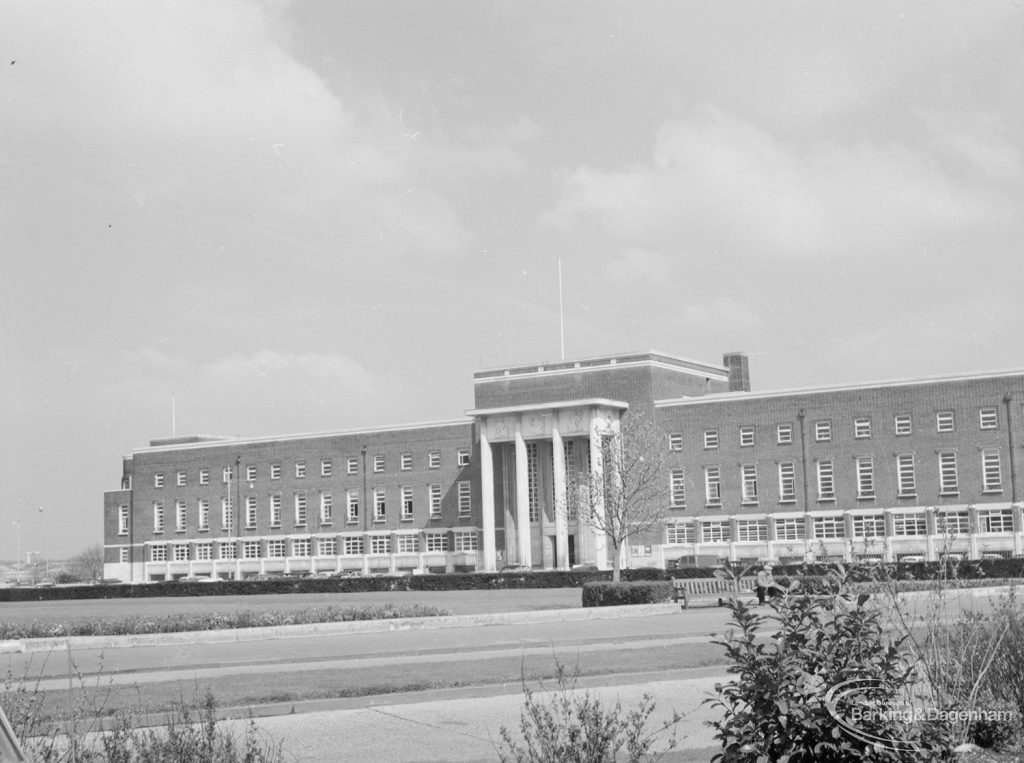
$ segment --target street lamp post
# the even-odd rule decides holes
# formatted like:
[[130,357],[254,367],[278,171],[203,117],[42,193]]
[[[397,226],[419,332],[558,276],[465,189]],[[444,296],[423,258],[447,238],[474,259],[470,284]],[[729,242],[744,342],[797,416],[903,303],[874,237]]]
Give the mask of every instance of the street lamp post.
[[[237,522],[239,514],[240,492],[241,479],[240,468],[241,459],[240,456],[236,456],[234,473],[235,483],[235,500],[232,511],[232,529],[236,536],[240,538],[240,533],[237,532],[238,528]],[[236,539],[235,548],[235,580],[240,579],[240,550]]]

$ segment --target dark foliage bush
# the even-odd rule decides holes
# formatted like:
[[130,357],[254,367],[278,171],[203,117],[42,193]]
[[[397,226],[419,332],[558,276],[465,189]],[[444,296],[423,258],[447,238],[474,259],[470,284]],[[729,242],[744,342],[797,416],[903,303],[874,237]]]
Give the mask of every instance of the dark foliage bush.
[[[189,581],[160,583],[114,584],[52,588],[0,588],[0,602],[73,599],[141,598],[161,597],[245,595],[299,593],[348,593],[403,590],[430,591],[506,588],[553,588],[580,587],[588,581],[610,580],[611,572],[598,570],[538,571],[522,573],[461,573],[371,577],[315,578],[286,577],[264,580],[222,580],[214,583]],[[665,580],[665,571],[657,568],[622,570],[622,580]]]
[[674,588],[669,581],[625,581],[616,583],[608,581],[597,581],[584,584],[582,590],[582,607],[594,607],[658,603],[672,600]]

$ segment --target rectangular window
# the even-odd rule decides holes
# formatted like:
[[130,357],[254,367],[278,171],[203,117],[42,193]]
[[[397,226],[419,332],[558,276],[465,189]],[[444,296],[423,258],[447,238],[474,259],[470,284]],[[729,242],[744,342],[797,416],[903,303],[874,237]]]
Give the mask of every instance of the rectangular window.
[[826,517],[813,517],[814,538],[823,540],[844,538],[846,536],[844,520],[842,516],[830,516]]
[[370,535],[370,554],[387,554],[391,553],[391,536],[387,535]]
[[237,556],[237,549],[235,541],[226,541],[218,543],[218,549],[219,559],[224,560],[234,560]]
[[670,545],[691,544],[695,542],[695,531],[693,522],[678,522],[666,524],[666,543]]
[[775,536],[776,540],[785,540],[789,541],[798,540],[804,540],[806,533],[806,524],[803,518],[795,517],[783,517],[775,519]]
[[791,461],[785,461],[778,464],[779,496],[780,503],[792,503],[796,501],[795,463]]
[[347,460],[347,472],[350,476],[358,473],[358,459],[354,457],[349,457]]
[[777,425],[777,444],[783,445],[786,444],[791,444],[793,441],[793,427],[791,423],[786,423]]
[[163,472],[159,472],[154,474],[154,488],[160,488],[164,487],[165,481],[165,476]]
[[670,471],[670,506],[674,508],[685,508],[685,470],[681,469],[674,469]]
[[120,505],[118,511],[118,535],[128,535],[129,531],[129,507],[126,505]]
[[121,547],[119,550],[119,562],[124,564],[129,562],[129,549],[126,547]]
[[413,490],[412,486],[403,486],[401,489],[401,521],[412,521],[414,517]]
[[222,470],[222,484],[228,484],[232,481],[233,477],[233,467],[223,467]]
[[195,559],[199,561],[209,561],[213,559],[212,548],[213,544],[209,542],[203,543],[195,543]]
[[740,428],[740,447],[752,447],[755,443],[755,428],[751,426],[745,426]]
[[281,477],[281,463],[275,463],[270,465],[270,480],[279,480]]
[[292,557],[307,557],[311,556],[311,540],[307,538],[292,539]]
[[247,540],[242,543],[242,558],[247,560],[258,559],[260,558],[260,541],[255,540],[251,541]]
[[953,432],[955,429],[955,422],[954,413],[951,411],[942,411],[936,413],[936,426],[937,432]]
[[321,462],[320,469],[321,477],[331,477],[333,469],[333,463],[331,459],[322,459]]
[[912,435],[912,417],[908,414],[902,414],[900,415],[896,415],[894,421],[894,430],[896,435],[901,436]]
[[703,434],[704,449],[717,449],[719,446],[719,435],[717,429],[713,429],[709,430],[705,430]]
[[441,457],[439,451],[430,451],[428,454],[428,468],[435,469],[440,468],[441,462]]
[[1001,463],[1000,454],[999,450],[992,449],[982,451],[982,459],[983,491],[987,493],[1002,492]]
[[205,485],[209,484],[210,470],[207,468],[202,468],[199,472],[199,485]]
[[413,461],[413,457],[411,453],[402,453],[400,459],[400,467],[402,471],[408,471],[412,469]]
[[153,503],[153,533],[164,533],[164,505],[162,501]]
[[927,535],[927,527],[926,518],[924,513],[893,513],[893,532],[895,536],[922,536]]
[[998,429],[998,413],[996,408],[982,408],[979,412],[979,428],[983,430]]
[[871,422],[870,418],[854,418],[854,435],[855,439],[863,439],[871,437]]
[[456,532],[454,535],[454,550],[457,552],[474,552],[478,550],[478,536],[476,532]]
[[899,454],[897,460],[898,497],[904,498],[909,497],[914,497],[916,493],[915,460],[913,454]]
[[363,554],[364,546],[364,541],[362,536],[347,536],[343,538],[343,555],[359,555]]
[[871,515],[858,515],[852,517],[853,533],[854,537],[885,537],[885,522],[883,514],[873,514]]
[[682,433],[671,433],[669,436],[669,451],[682,451],[683,447],[683,437]]
[[346,512],[347,522],[354,523],[358,521],[359,517],[359,492],[355,489],[348,489],[346,496]]
[[305,492],[297,492],[294,496],[294,524],[298,527],[304,527],[307,523],[307,497]]
[[150,559],[154,562],[167,562],[167,546],[163,544],[160,545],[155,545],[150,547]]
[[373,472],[378,473],[384,472],[385,468],[385,456],[382,454],[376,454],[373,459]]
[[471,513],[471,483],[468,481],[459,481],[457,484],[458,498],[458,513],[459,517],[468,517]]
[[273,529],[281,526],[282,518],[282,496],[278,493],[270,495],[270,525]]
[[705,466],[705,483],[706,505],[711,506],[721,506],[721,470],[719,466]]
[[176,485],[180,487],[186,486],[187,478],[186,472],[182,471],[178,471],[176,474]]
[[446,552],[448,548],[448,541],[447,534],[439,533],[429,533],[425,535],[425,550],[428,552]]
[[185,532],[187,529],[187,510],[185,501],[179,499],[175,504],[175,528],[177,532]]
[[855,458],[856,463],[857,485],[857,499],[867,499],[874,498],[873,459],[870,455]]
[[527,464],[526,462],[527,480],[528,510],[528,517],[530,522],[535,522],[539,521],[539,490],[538,457],[537,443],[529,441],[526,445]]
[[442,492],[441,485],[437,484],[432,484],[428,486],[429,498],[429,514],[430,518],[440,518],[442,506]]
[[955,452],[940,452],[939,457],[940,479],[940,495],[959,495],[957,464]]
[[374,509],[374,522],[382,522],[386,520],[386,495],[384,487],[377,487],[373,489]]
[[234,526],[232,501],[230,497],[221,499],[222,520],[221,525],[224,530],[232,531]]
[[729,542],[731,539],[731,528],[728,520],[714,520],[700,522],[701,528],[701,542],[708,543]]
[[758,504],[758,498],[756,464],[746,464],[741,466],[742,500],[743,504]]
[[470,450],[467,448],[460,448],[457,452],[457,465],[461,467],[462,466],[467,466],[470,461]]
[[815,440],[819,442],[831,441],[831,420],[823,420],[821,421],[816,421],[814,426]]
[[396,536],[397,553],[418,553],[419,549],[419,536],[410,534],[404,534]]
[[266,541],[266,555],[270,558],[284,558],[286,555],[286,544],[284,539],[271,539]]
[[295,463],[295,478],[306,478],[306,465],[305,461],[300,461]]
[[319,538],[317,541],[317,556],[337,556],[337,538]]
[[322,492],[320,498],[320,525],[330,525],[333,521],[333,501],[331,492]]
[[968,535],[970,531],[970,519],[968,511],[948,511],[944,512],[936,512],[935,516],[936,522],[936,532],[941,535]]
[[246,528],[251,529],[255,529],[257,522],[257,496],[253,495],[247,495],[245,501],[245,516]]
[[817,462],[817,479],[818,501],[830,501],[835,500],[834,463],[832,459],[822,459]]
[[767,520],[736,520],[736,540],[740,542],[745,541],[767,541],[768,535]]
[[1012,509],[991,509],[989,510],[979,510],[977,515],[979,526],[979,531],[983,533],[1009,533],[1013,532]]
[[254,482],[257,478],[257,467],[254,465],[248,465],[246,468],[246,480],[249,482]]

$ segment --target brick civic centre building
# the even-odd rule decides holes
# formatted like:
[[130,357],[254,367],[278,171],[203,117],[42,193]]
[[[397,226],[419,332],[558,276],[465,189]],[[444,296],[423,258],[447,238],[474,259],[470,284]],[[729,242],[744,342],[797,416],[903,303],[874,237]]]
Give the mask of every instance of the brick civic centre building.
[[1024,370],[769,392],[751,392],[747,356],[727,353],[719,366],[654,351],[478,371],[474,375],[474,408],[461,420],[277,437],[188,436],[157,439],[123,458],[121,489],[104,493],[105,577],[137,582],[194,576],[237,577],[335,572],[494,570],[510,564],[557,570],[579,564],[610,565],[607,540],[566,508],[570,476],[600,465],[588,456],[630,411],[644,411],[665,437],[668,493],[662,526],[623,550],[627,566],[662,566],[683,555],[713,555],[738,560],[872,557],[885,560],[953,554],[973,558],[1024,554],[1024,527],[1019,500],[1021,426]]

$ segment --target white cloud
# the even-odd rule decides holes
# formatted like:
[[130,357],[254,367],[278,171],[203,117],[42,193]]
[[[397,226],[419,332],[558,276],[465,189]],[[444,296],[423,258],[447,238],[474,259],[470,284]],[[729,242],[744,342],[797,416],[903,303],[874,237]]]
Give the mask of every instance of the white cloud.
[[703,106],[688,119],[666,123],[657,133],[650,163],[612,172],[582,166],[566,175],[559,200],[546,218],[548,223],[569,231],[596,224],[621,242],[639,246],[685,246],[697,250],[775,257],[811,257],[831,254],[864,256],[897,253],[942,235],[967,232],[997,217],[991,194],[983,187],[961,184],[932,155],[897,144],[873,145],[818,141],[803,147],[780,139],[750,123],[711,106]]

